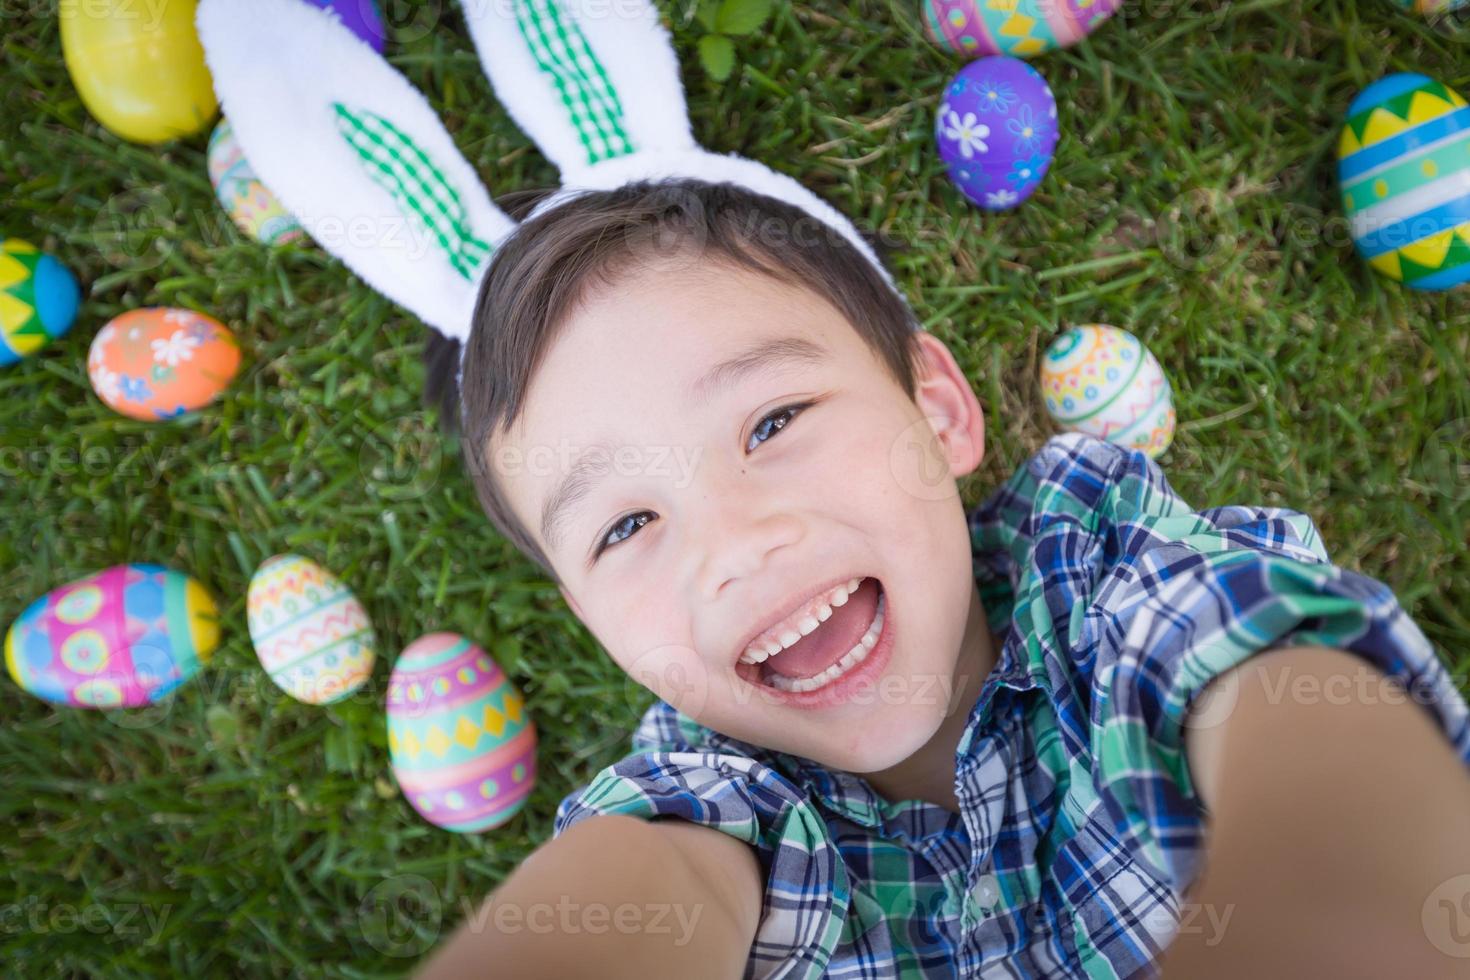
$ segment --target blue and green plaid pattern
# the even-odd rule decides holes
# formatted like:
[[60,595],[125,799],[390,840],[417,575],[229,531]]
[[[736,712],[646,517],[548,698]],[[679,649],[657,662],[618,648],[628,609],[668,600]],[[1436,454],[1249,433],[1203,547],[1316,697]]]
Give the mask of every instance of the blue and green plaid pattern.
[[606,71],[591,49],[580,27],[564,13],[558,0],[514,0],[518,27],[524,40],[541,71],[550,77],[570,121],[587,153],[589,165],[633,152],[634,146],[625,132],[623,107]]
[[1396,679],[1427,707],[1461,756],[1470,764],[1470,714],[1447,669],[1384,584],[1330,564],[1311,520],[1295,511],[1237,506],[1191,511],[1145,455],[1071,433],[1053,439],[969,517],[975,577],[992,627],[1005,637],[996,667],[983,687],[959,745],[956,784],[960,815],[923,801],[885,801],[860,777],[719,735],[656,701],[633,738],[634,754],[603,771],[558,807],[555,832],[596,813],[676,817],[711,826],[754,845],[767,872],[766,907],[745,971],[748,977],[879,977],[1113,978],[1157,976],[1155,962],[1178,929],[1182,896],[1199,871],[1204,845],[1201,811],[1184,763],[1181,721],[1192,697],[1220,672],[1269,647],[1321,644],[1356,652]]
[[333,103],[339,132],[357,153],[373,179],[393,196],[402,211],[415,219],[423,230],[430,234],[445,254],[452,267],[467,280],[472,280],[480,266],[492,251],[491,245],[475,236],[459,194],[434,161],[405,133],[389,120],[366,110],[353,111],[341,103]]

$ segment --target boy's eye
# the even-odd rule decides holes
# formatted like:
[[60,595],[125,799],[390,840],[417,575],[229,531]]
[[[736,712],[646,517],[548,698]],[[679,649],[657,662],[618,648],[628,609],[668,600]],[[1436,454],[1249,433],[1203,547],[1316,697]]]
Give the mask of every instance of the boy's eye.
[[[761,419],[754,428],[746,445],[746,451],[750,452],[754,447],[767,441],[777,432],[783,430],[795,416],[813,403],[807,402],[779,408]],[[625,516],[610,528],[607,534],[599,541],[592,557],[594,563],[605,550],[630,537],[639,529],[655,517],[650,511],[639,511]],[[626,530],[625,534],[619,533]]]
[[760,433],[767,433],[766,437],[759,440],[756,444],[762,443],[768,440],[772,434],[783,429],[801,411],[808,407],[810,403],[806,403],[783,407],[773,412],[762,419],[752,431],[751,439],[747,441],[746,452],[754,451],[752,443]]
[[[640,527],[647,523],[652,517],[651,512],[643,511],[625,517],[619,520],[602,540],[594,557],[613,545],[636,533],[636,528]],[[624,528],[630,528],[627,534],[618,534]]]

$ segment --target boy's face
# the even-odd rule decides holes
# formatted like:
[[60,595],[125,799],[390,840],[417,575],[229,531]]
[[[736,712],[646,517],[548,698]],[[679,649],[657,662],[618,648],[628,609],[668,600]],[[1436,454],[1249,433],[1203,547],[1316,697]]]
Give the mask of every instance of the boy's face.
[[[664,262],[645,264],[613,285],[594,285],[538,368],[520,421],[490,452],[515,511],[548,554],[570,606],[627,673],[685,714],[726,735],[850,771],[871,772],[899,763],[927,742],[947,713],[974,588],[967,525],[954,479],[973,470],[983,455],[983,418],[972,389],[943,344],[927,333],[917,335],[918,389],[911,401],[843,316],[816,294],[746,270],[700,261]],[[584,449],[590,483],[558,493]],[[559,499],[552,532],[543,531],[543,507]],[[862,584],[838,606],[831,602],[853,578]],[[789,356],[757,363],[751,354],[773,349]]]

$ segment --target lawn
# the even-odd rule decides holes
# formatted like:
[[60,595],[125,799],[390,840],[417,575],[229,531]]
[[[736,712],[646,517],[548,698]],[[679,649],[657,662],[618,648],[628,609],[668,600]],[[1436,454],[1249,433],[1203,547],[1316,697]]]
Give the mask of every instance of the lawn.
[[[423,328],[311,244],[270,251],[241,238],[215,203],[203,162],[207,133],[157,149],[120,142],[86,114],[62,63],[54,1],[0,3],[0,230],[58,254],[84,281],[84,307],[71,334],[0,378],[0,627],[48,589],[121,561],[157,561],[199,576],[221,601],[223,641],[207,671],[158,707],[122,713],[53,709],[0,678],[0,958],[10,976],[401,975],[549,833],[557,802],[620,754],[649,695],[624,678],[542,578],[483,519],[455,446],[421,405]],[[1034,61],[1056,92],[1063,138],[1039,194],[1011,214],[989,215],[968,206],[946,179],[930,136],[940,92],[959,64],[923,41],[918,1],[779,4],[766,31],[737,40],[734,75],[716,84],[694,56],[702,30],[680,4],[664,2],[682,59],[696,136],[710,148],[752,155],[798,177],[894,245],[896,273],[925,321],[968,370],[989,418],[988,459],[962,490],[974,504],[1051,433],[1036,383],[1040,353],[1060,326],[1102,321],[1134,330],[1162,361],[1176,391],[1180,430],[1162,464],[1179,493],[1196,507],[1240,503],[1297,508],[1316,518],[1335,561],[1389,583],[1466,685],[1470,630],[1470,294],[1415,294],[1378,277],[1352,254],[1337,199],[1334,152],[1343,111],[1358,91],[1388,71],[1421,71],[1470,94],[1470,28],[1442,35],[1383,0],[1134,1],[1082,46]],[[459,630],[489,649],[524,692],[541,737],[537,792],[509,825],[478,837],[453,836],[422,821],[399,794],[389,769],[381,702],[395,653],[420,634]],[[246,634],[246,583],[261,560],[285,550],[313,557],[350,584],[369,609],[378,636],[378,669],[364,694],[326,710],[291,701],[263,675]],[[107,410],[87,386],[86,357],[91,337],[113,315],[148,304],[199,308],[229,324],[245,348],[241,374],[221,402],[184,420],[150,425]],[[551,183],[555,173],[494,103],[455,4],[433,0],[399,25],[388,58],[427,94],[494,194]]]

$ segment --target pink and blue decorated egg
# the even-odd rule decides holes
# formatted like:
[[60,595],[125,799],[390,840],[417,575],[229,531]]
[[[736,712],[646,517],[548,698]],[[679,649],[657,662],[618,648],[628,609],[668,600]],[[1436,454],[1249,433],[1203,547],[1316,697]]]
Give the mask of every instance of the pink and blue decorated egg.
[[73,324],[79,306],[80,292],[76,278],[60,261],[21,239],[7,239],[0,246],[0,366],[12,364],[37,351],[48,342],[65,334]]
[[382,17],[375,0],[306,0],[313,5],[331,11],[355,34],[379,53],[383,51],[386,37],[386,33]]
[[393,772],[407,800],[423,818],[442,828],[463,833],[481,832],[503,824],[522,808],[531,791],[536,775],[536,733],[521,696],[508,677],[486,652],[456,633],[438,632],[420,638],[400,654],[390,679],[387,697],[388,742]]
[[100,399],[118,413],[144,421],[168,419],[205,406],[216,399],[237,373],[241,351],[230,331],[211,317],[190,310],[154,307],[129,311],[113,319],[98,332],[91,346],[88,361],[89,380]]
[[1003,55],[1027,58],[1055,49],[1068,47],[1083,39],[1120,8],[1123,0],[922,0],[926,32],[932,41],[953,53],[969,58]]
[[1054,95],[1040,73],[1024,62],[1011,57],[990,57],[966,64],[948,85],[940,104],[934,131],[939,151],[952,181],[971,202],[986,210],[1006,210],[1014,207],[1034,193],[1051,164],[1058,136],[1057,110]]
[[5,639],[5,660],[10,675],[23,690],[57,705],[104,708],[140,706],[158,701],[208,663],[218,643],[218,610],[214,599],[200,583],[188,575],[154,564],[128,564],[111,567],[53,590],[30,605],[12,625]]
[[374,634],[367,612],[355,595],[339,580],[312,560],[294,555],[278,555],[266,561],[254,572],[247,593],[247,622],[253,646],[268,675],[284,691],[304,703],[321,705],[342,699],[360,688],[370,675],[374,662]]
[[1107,325],[1088,325],[1068,329],[1050,345],[1044,354],[1040,373],[1043,399],[1048,411],[1059,425],[1115,444],[1143,451],[1155,459],[1169,447],[1176,424],[1171,388],[1157,359],[1132,333]]
[[1338,143],[1338,175],[1344,209],[1358,254],[1382,275],[1418,290],[1447,290],[1470,282],[1470,106],[1456,90],[1419,73],[1390,74],[1366,88],[1351,104]]
[[211,135],[207,152],[207,170],[218,199],[234,223],[246,234],[262,244],[277,245],[302,238],[305,232],[296,219],[258,178],[245,158],[228,119],[222,119]]

